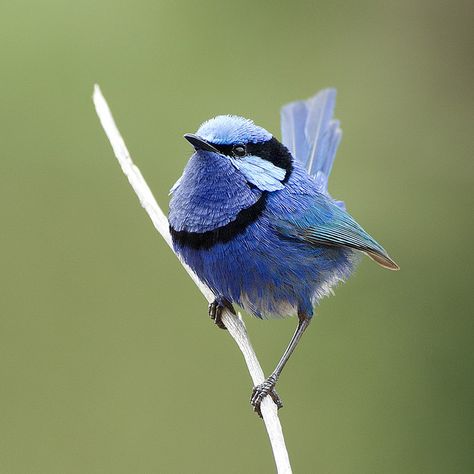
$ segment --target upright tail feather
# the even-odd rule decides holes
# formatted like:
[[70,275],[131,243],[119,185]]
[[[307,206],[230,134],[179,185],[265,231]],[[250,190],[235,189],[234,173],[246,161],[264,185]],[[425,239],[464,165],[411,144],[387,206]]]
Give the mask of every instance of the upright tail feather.
[[308,109],[304,100],[287,104],[281,108],[282,143],[287,147],[294,158],[299,160],[305,165],[308,157],[309,149],[309,145],[305,135],[305,126],[308,113]]
[[314,176],[322,193],[327,194],[327,184],[338,146],[342,137],[342,132],[339,126],[339,121],[332,118],[335,105],[336,95],[336,89],[324,89],[313,97],[306,100],[290,103],[282,107],[281,112],[282,141],[296,159],[302,163],[310,174]]

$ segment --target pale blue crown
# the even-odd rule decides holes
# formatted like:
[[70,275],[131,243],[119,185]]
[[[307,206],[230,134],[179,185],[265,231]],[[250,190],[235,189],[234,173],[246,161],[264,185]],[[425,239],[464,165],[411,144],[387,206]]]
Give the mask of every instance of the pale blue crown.
[[218,145],[228,145],[240,143],[259,143],[267,141],[271,139],[272,135],[263,128],[258,126],[251,120],[232,115],[220,115],[205,122],[201,125],[196,133],[198,136],[211,143]]

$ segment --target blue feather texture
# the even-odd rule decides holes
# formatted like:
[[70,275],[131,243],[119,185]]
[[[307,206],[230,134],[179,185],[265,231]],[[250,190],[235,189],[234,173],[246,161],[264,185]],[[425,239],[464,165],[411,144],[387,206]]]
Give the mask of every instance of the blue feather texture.
[[259,157],[251,155],[240,159],[230,158],[232,163],[245,177],[248,183],[252,184],[262,191],[276,191],[284,188],[282,182],[286,175],[286,171],[270,162]]
[[196,134],[209,142],[220,145],[244,143],[253,143],[264,142],[272,138],[272,135],[264,129],[254,124],[252,120],[233,115],[220,115],[205,122],[200,126]]
[[331,172],[337,149],[342,137],[339,121],[333,118],[336,96],[336,89],[324,89],[313,97],[304,101],[293,102],[282,107],[281,112],[282,142],[287,146],[294,157],[303,164],[309,174],[313,176],[321,193],[327,194],[328,179]]
[[382,266],[392,269],[399,268],[386,252],[346,211],[342,203],[333,199],[328,193],[327,183],[341,138],[339,122],[333,118],[336,94],[334,89],[325,89],[311,99],[286,105],[281,109],[283,145],[267,131],[249,120],[234,116],[219,116],[204,123],[193,136],[191,143],[196,148],[181,177],[172,189],[169,218],[174,249],[216,295],[241,306],[250,313],[260,318],[283,317],[302,312],[309,318],[319,299],[330,293],[333,286],[349,277],[364,252]]
[[[353,249],[341,247],[314,246],[297,237],[282,231],[282,218],[285,222],[303,209],[313,206],[315,198],[318,194],[313,181],[308,179],[307,172],[296,162],[293,171],[283,190],[268,194],[265,210],[259,218],[231,240],[227,242],[218,243],[209,249],[203,248],[197,249],[176,243],[174,248],[216,295],[223,295],[230,301],[242,306],[246,311],[260,318],[276,318],[294,315],[298,309],[303,310],[310,316],[313,312],[313,305],[322,297],[329,294],[332,288],[337,282],[345,280],[350,274],[359,257]],[[328,210],[322,207],[321,211],[316,211],[313,218],[323,219]]]
[[207,152],[200,152],[193,155],[172,194],[169,218],[170,224],[176,231],[205,232],[225,225],[234,220],[239,212],[255,204],[261,196],[262,192],[257,188],[250,188],[244,175],[238,171],[228,159],[224,159],[218,154]]

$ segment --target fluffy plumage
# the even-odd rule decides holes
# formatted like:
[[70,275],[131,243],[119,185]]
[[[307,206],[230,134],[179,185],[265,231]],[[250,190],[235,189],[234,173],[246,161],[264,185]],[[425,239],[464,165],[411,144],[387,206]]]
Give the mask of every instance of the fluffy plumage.
[[[289,104],[282,109],[282,132],[284,144],[279,143],[271,134],[249,120],[233,116],[219,116],[204,123],[195,134],[213,147],[215,151],[197,149],[186,167],[183,175],[173,189],[169,218],[175,250],[215,294],[261,318],[282,317],[300,312],[310,317],[318,300],[329,293],[332,286],[350,275],[362,251],[382,265],[393,269],[397,268],[384,249],[358,225],[343,207],[343,203],[333,200],[327,192],[327,183],[341,135],[338,121],[332,119],[336,91],[329,89],[308,100]],[[247,145],[245,156],[240,156],[233,151],[236,145]]]
[[272,135],[264,129],[254,124],[252,120],[232,115],[222,115],[213,118],[203,123],[199,128],[196,134],[211,143],[219,145],[229,145],[241,143],[260,143],[271,139]]

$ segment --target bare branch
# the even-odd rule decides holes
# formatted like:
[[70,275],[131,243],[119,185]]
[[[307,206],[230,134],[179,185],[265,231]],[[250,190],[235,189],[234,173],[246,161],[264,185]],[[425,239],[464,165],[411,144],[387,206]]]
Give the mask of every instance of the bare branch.
[[[137,166],[133,163],[124,141],[115,123],[107,103],[104,98],[98,85],[94,86],[93,99],[97,114],[104,130],[112,146],[115,155],[123,171],[139,199],[142,206],[148,214],[157,230],[162,236],[168,245],[172,248],[172,243],[167,219],[155,199],[150,189]],[[266,396],[261,405],[261,411],[272,447],[278,474],[292,473],[281,425],[277,413],[277,408],[270,396]],[[239,347],[243,355],[254,385],[258,385],[264,381],[264,374],[251,344],[243,321],[240,316],[235,316],[225,309],[222,318],[223,322]],[[214,296],[208,287],[201,282],[197,276],[185,263],[179,260],[209,303],[213,300]]]

